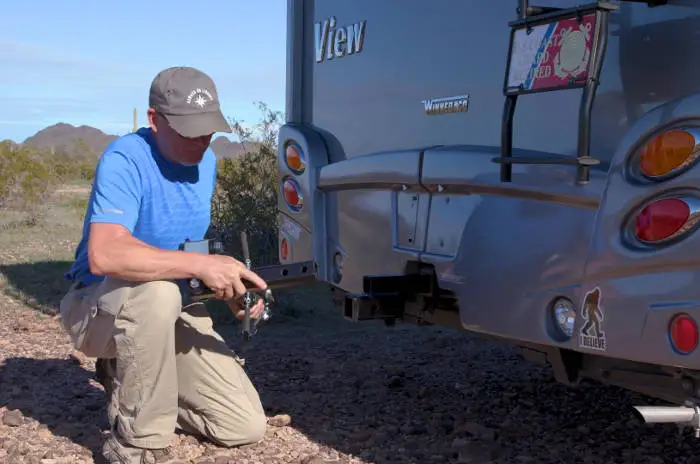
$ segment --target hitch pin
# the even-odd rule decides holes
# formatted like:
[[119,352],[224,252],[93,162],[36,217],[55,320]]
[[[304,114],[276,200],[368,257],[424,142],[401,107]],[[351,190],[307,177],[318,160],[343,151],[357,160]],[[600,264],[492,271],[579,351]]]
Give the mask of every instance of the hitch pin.
[[[273,300],[272,292],[269,288],[265,289],[262,297],[264,300],[264,310],[260,318],[254,321],[251,328],[250,310],[252,305],[252,291],[245,292],[244,301],[244,309],[243,334],[245,340],[247,341],[253,335],[257,334],[257,326],[261,320],[267,321],[271,316],[270,305]],[[241,231],[241,240],[244,257],[245,266],[249,271],[252,267],[252,262],[250,258],[250,253],[246,231]]]
[[[250,292],[246,292],[244,296],[244,310],[243,333],[244,339],[247,341],[253,333],[251,333],[250,312],[251,302],[252,298]],[[241,240],[246,269],[250,270],[252,266],[251,265],[250,255],[246,231],[241,231]]]

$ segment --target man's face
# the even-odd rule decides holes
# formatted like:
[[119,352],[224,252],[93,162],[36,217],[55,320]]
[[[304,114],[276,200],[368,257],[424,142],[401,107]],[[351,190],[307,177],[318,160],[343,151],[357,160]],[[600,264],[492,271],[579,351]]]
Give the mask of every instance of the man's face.
[[193,166],[198,164],[202,160],[203,156],[211,141],[213,134],[192,138],[183,137],[173,129],[165,118],[152,109],[148,109],[148,113],[150,126],[154,134],[158,148],[163,155],[174,162],[188,166]]

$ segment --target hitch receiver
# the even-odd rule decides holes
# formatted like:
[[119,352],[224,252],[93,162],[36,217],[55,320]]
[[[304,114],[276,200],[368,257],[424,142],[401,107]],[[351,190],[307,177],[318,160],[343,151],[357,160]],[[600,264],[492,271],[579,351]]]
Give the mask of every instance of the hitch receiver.
[[404,317],[406,303],[416,300],[420,296],[433,296],[436,286],[434,275],[428,272],[423,272],[419,269],[408,267],[405,275],[372,275],[363,277],[363,293],[346,295],[344,303],[344,318],[353,322],[368,320],[384,320],[390,322]]
[[350,321],[355,322],[370,320],[377,320],[381,319],[388,320],[402,318],[405,300],[400,296],[392,295],[349,294],[345,296],[344,309],[344,318]]

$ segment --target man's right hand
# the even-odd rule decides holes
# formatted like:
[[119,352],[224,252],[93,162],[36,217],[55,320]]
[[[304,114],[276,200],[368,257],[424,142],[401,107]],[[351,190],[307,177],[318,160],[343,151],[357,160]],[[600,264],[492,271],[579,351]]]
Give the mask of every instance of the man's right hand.
[[224,300],[228,300],[240,297],[246,293],[246,287],[242,280],[244,279],[249,281],[260,289],[266,289],[267,285],[265,281],[252,271],[247,269],[243,263],[230,256],[222,255],[213,254],[209,255],[201,255],[202,259],[199,266],[198,276],[203,282],[208,287],[213,291],[218,299]]

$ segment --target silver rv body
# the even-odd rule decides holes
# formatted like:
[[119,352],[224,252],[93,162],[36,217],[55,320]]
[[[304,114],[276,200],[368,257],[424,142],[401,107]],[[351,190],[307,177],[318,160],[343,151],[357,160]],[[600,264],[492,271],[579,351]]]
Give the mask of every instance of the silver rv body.
[[[693,54],[700,47],[700,3],[688,1],[621,1],[580,6],[574,0],[482,1],[355,0],[350,2],[288,1],[287,114],[279,139],[281,264],[298,273],[302,269],[346,294],[343,312],[350,320],[381,319],[443,325],[502,339],[521,347],[526,359],[550,363],[558,380],[573,384],[588,377],[680,403],[700,395],[700,352],[693,343],[694,323],[700,320],[700,233],[694,231],[700,202],[700,168],[693,167],[700,143],[700,63]],[[694,140],[684,163],[657,178],[640,172],[640,156],[647,142],[675,129],[683,133],[668,136],[656,149]],[[560,55],[546,58],[526,77],[528,46],[511,46],[511,30],[531,37],[563,30],[546,26],[564,17],[581,34],[549,39]],[[644,212],[645,241],[635,236],[635,219],[649,202],[669,196],[683,200],[687,211],[678,203],[659,203],[688,213],[685,223],[669,237],[654,243],[654,238],[675,220],[658,205]],[[557,89],[553,73],[571,72],[585,53],[589,76]],[[520,84],[511,85],[509,65],[521,63]],[[583,36],[591,39],[586,50],[571,44]],[[536,91],[536,80],[552,87]],[[646,411],[646,420],[663,420]]]

